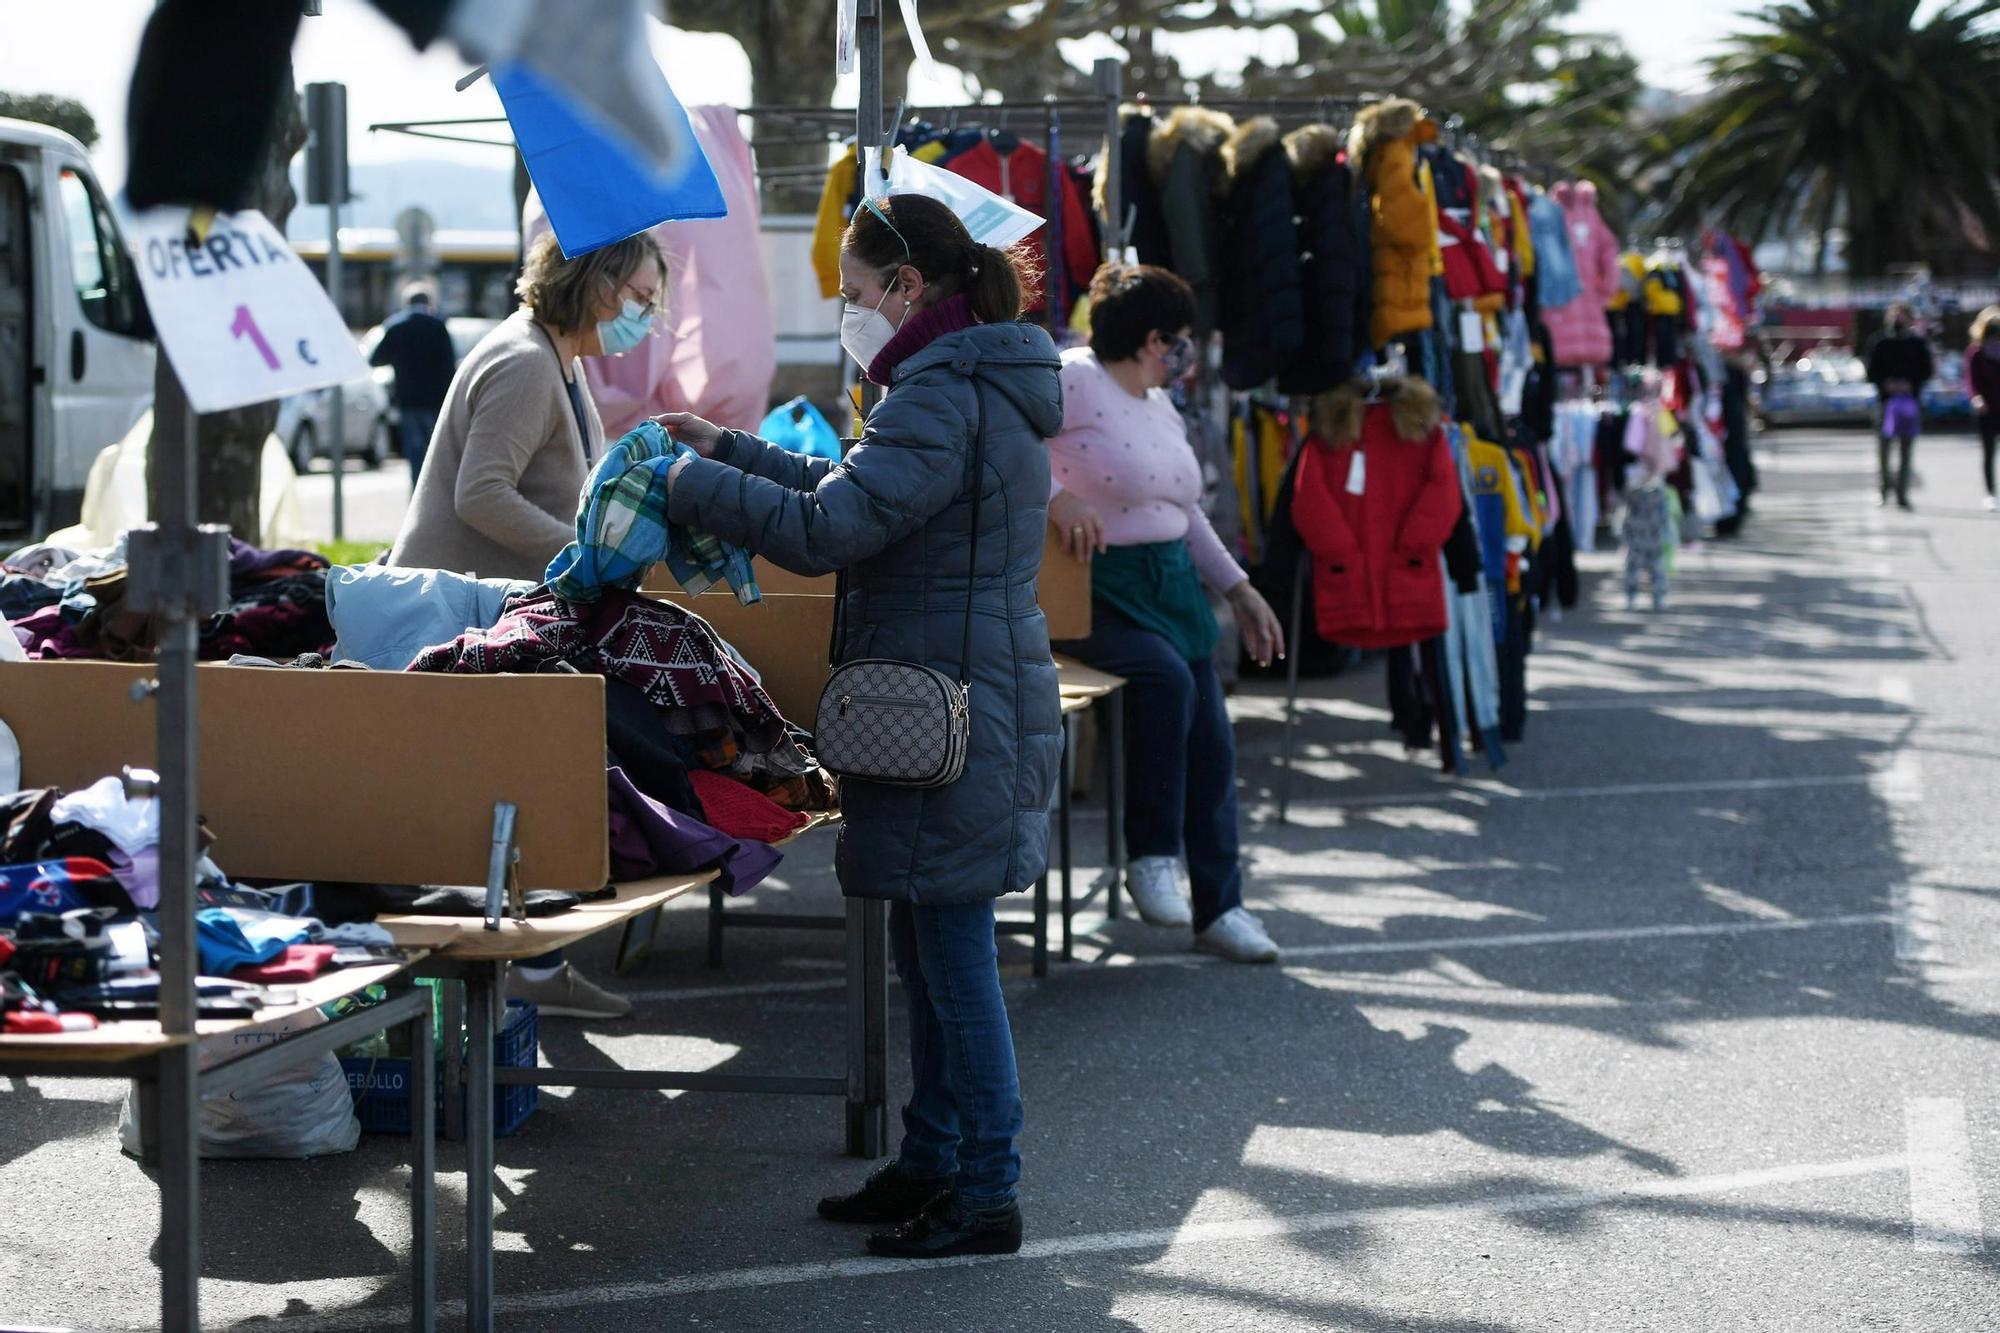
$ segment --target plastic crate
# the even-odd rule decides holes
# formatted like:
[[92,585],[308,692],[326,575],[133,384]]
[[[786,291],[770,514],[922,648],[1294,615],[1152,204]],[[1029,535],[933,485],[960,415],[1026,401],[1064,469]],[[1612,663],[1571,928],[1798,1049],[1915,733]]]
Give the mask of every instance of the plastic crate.
[[[409,1134],[412,1125],[409,1098],[410,1059],[400,1057],[346,1057],[340,1060],[355,1102],[355,1112],[365,1133]],[[538,1061],[538,1009],[533,1003],[509,1001],[502,1027],[494,1039],[495,1067],[534,1068]],[[538,1107],[540,1089],[534,1085],[500,1085],[495,1088],[495,1135],[506,1137],[517,1132]],[[445,1114],[442,1062],[434,1073],[436,1123],[441,1133]]]

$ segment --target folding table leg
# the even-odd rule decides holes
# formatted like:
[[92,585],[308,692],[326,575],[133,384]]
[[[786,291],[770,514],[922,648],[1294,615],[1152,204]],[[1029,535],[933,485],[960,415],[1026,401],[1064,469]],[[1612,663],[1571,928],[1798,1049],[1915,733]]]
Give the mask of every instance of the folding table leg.
[[467,1249],[466,1328],[472,1333],[489,1333],[493,1326],[493,1305],[495,1290],[493,1237],[494,1217],[495,1151],[493,1046],[495,1029],[495,1005],[504,963],[477,964],[468,971],[465,983],[467,1044],[466,1147],[466,1245]]
[[1061,883],[1062,958],[1065,962],[1073,961],[1073,926],[1074,908],[1073,885],[1072,817],[1075,765],[1075,748],[1078,735],[1077,714],[1071,714],[1064,718],[1064,749],[1060,766],[1059,837]]
[[1116,921],[1120,914],[1120,897],[1123,891],[1126,871],[1126,854],[1123,823],[1126,798],[1125,783],[1124,702],[1121,689],[1104,700],[1107,719],[1107,852],[1112,876],[1107,899],[1107,917]]
[[439,980],[442,989],[444,1030],[443,1036],[444,1062],[443,1097],[445,1112],[444,1136],[451,1141],[461,1141],[466,1137],[464,1056],[465,1042],[465,988],[459,981]]
[[412,1234],[411,1269],[412,1329],[417,1333],[434,1333],[436,1294],[435,1251],[435,1101],[432,1053],[435,1041],[431,1007],[427,1003],[409,1026],[411,1037],[410,1092],[412,1148],[410,1209]]
[[720,883],[711,885],[709,894],[707,962],[710,969],[721,968],[723,961],[725,895]]
[[846,1149],[849,1154],[872,1160],[884,1154],[888,1137],[886,1047],[887,1011],[887,953],[886,904],[878,900],[850,899],[846,905],[848,1020],[848,1087],[846,1107]]
[[1049,876],[1045,871],[1035,884],[1034,899],[1033,976],[1044,979],[1048,974],[1049,954],[1048,932],[1049,928],[1050,906]]

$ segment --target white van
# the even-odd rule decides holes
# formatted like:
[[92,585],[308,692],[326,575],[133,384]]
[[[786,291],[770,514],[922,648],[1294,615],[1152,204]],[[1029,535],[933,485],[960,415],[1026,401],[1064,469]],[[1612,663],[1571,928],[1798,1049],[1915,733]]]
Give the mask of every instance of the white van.
[[9,539],[27,540],[76,521],[90,465],[101,450],[125,436],[153,399],[155,354],[151,325],[128,251],[84,148],[73,137],[47,126],[0,117],[0,553]]

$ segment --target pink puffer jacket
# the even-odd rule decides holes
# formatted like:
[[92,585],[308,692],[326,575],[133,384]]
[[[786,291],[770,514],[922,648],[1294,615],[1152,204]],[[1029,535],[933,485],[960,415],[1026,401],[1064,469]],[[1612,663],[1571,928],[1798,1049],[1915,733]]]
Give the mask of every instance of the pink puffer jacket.
[[1612,359],[1613,345],[1605,311],[1618,284],[1619,242],[1598,211],[1596,185],[1587,181],[1579,183],[1561,182],[1554,187],[1553,196],[1562,207],[1567,220],[1582,293],[1575,301],[1543,312],[1552,340],[1558,366],[1599,366]]

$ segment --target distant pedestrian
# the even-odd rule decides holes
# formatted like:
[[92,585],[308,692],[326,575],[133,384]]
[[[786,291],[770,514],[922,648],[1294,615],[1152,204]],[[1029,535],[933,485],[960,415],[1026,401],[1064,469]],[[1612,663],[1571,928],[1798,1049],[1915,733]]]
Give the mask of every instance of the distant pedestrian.
[[1971,344],[1965,353],[1965,379],[1981,442],[1983,478],[1985,488],[1984,507],[1988,512],[2000,511],[2000,498],[1996,498],[1995,472],[1996,440],[2000,440],[2000,306],[1989,306],[1980,312],[1971,329]]
[[[1899,301],[1888,309],[1888,326],[1871,342],[1867,357],[1867,377],[1878,393],[1881,409],[1879,448],[1879,505],[1887,506],[1892,492],[1901,509],[1912,510],[1909,496],[1914,448],[1921,424],[1920,392],[1935,370],[1929,344],[1916,329],[1911,307]],[[1891,464],[1892,443],[1900,448],[1900,462],[1892,475]]]
[[413,282],[404,289],[405,308],[385,322],[381,338],[370,358],[372,366],[390,366],[394,372],[393,404],[397,408],[401,452],[409,465],[413,486],[418,476],[456,367],[456,358],[445,321],[435,311],[435,298],[428,285]]

